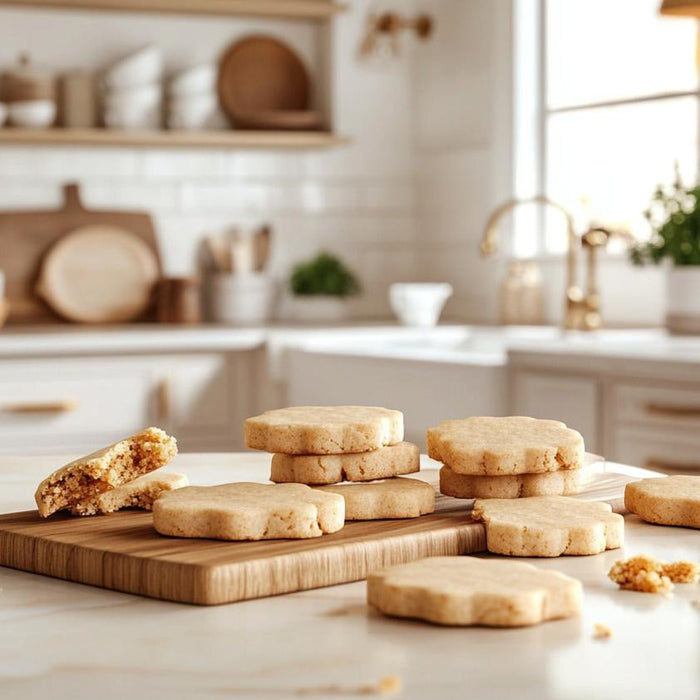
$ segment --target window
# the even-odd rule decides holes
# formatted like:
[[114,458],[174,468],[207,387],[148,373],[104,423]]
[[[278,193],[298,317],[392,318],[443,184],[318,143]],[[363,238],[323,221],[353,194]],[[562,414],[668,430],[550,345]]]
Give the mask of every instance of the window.
[[[641,239],[650,234],[643,213],[657,184],[671,182],[676,161],[686,182],[694,183],[698,164],[699,98],[695,58],[696,21],[659,16],[660,0],[516,0],[516,184],[516,196],[524,197],[543,192],[573,212],[580,228],[591,222],[625,226]],[[555,212],[524,212],[515,220],[514,254],[521,257],[560,253],[567,247],[561,219]]]

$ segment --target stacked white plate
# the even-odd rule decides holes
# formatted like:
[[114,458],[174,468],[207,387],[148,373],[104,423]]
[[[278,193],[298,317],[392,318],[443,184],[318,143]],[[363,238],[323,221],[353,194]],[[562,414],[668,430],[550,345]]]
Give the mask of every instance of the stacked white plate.
[[217,72],[217,66],[210,64],[204,64],[182,70],[171,78],[168,87],[168,106],[166,120],[169,129],[194,130],[222,129],[228,127],[227,121],[219,107],[219,102],[216,90]]
[[161,52],[154,46],[148,46],[114,63],[105,71],[102,81],[104,90],[103,101],[103,117],[105,125],[110,128],[125,129],[159,129],[162,124],[162,100],[163,96],[162,83],[163,62]]

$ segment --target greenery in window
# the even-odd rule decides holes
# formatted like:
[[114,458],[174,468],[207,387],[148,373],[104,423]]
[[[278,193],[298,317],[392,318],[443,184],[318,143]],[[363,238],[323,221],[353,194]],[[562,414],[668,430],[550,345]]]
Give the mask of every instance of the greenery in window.
[[689,189],[684,185],[676,167],[676,179],[671,187],[658,186],[653,196],[650,208],[643,213],[652,226],[653,234],[649,241],[635,246],[631,251],[631,259],[633,263],[640,265],[651,263],[657,264],[665,259],[670,259],[675,266],[700,265],[700,185]]
[[301,296],[321,295],[342,297],[346,297],[356,294],[360,291],[360,285],[354,274],[336,257],[328,253],[321,253],[311,260],[297,265],[293,270],[289,285],[294,295]]

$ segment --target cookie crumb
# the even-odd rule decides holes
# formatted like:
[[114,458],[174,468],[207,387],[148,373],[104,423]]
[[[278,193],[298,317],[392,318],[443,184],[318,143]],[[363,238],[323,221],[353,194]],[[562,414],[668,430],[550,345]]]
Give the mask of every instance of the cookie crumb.
[[688,561],[679,561],[666,564],[661,564],[662,573],[667,576],[673,583],[697,583],[700,579],[700,564]]
[[378,695],[384,697],[396,695],[401,692],[402,688],[401,678],[398,676],[388,676],[380,679],[378,683],[364,686],[361,689],[362,694],[371,695]]
[[612,637],[612,631],[610,627],[602,623],[595,623],[594,628],[594,633],[593,637],[597,640],[608,639]]
[[613,565],[608,574],[609,578],[623,589],[659,594],[669,597],[676,583],[696,583],[700,578],[700,565],[687,561],[681,561],[669,563],[660,562],[648,555],[639,555],[626,560],[619,560]]

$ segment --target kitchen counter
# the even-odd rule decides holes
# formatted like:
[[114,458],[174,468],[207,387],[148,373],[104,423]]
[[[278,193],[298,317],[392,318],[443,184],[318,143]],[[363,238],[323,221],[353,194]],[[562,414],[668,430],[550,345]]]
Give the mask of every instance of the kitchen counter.
[[[0,696],[13,700],[80,697],[122,698],[292,698],[296,697],[357,698],[361,687],[392,675],[402,678],[402,698],[502,697],[575,699],[591,697],[694,700],[700,697],[700,607],[691,603],[700,600],[700,586],[677,586],[673,598],[617,590],[605,574],[616,558],[644,552],[666,559],[700,557],[700,531],[647,525],[628,515],[625,548],[595,556],[537,560],[537,565],[579,577],[586,587],[582,617],[516,630],[446,628],[384,617],[366,607],[364,582],[211,608],[202,608],[162,602],[0,568]],[[186,472],[194,484],[237,480],[265,480],[270,456],[247,454],[179,455],[172,468]],[[0,513],[32,508],[35,484],[65,458],[33,457],[0,457]],[[592,638],[595,622],[610,626],[614,636],[606,641]],[[426,459],[424,467],[437,466]]]

